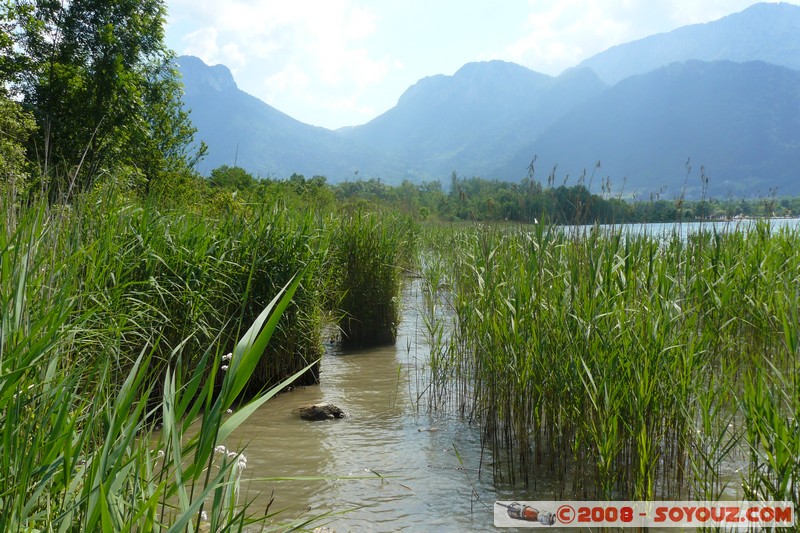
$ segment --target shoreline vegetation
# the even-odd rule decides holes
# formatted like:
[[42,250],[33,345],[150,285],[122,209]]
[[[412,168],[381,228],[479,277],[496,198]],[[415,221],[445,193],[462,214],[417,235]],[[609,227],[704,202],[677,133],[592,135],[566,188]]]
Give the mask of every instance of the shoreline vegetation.
[[[277,510],[251,514],[237,484],[247,460],[240,450],[217,452],[229,432],[269,396],[291,385],[316,383],[326,325],[337,325],[335,340],[351,347],[393,342],[396,335],[399,289],[406,272],[426,279],[431,353],[430,409],[455,411],[479,424],[484,444],[492,453],[496,484],[532,485],[542,472],[558,481],[562,495],[641,499],[670,496],[716,498],[733,487],[749,498],[797,501],[798,451],[797,300],[800,240],[797,230],[772,231],[768,220],[720,234],[709,224],[698,234],[622,237],[622,223],[603,229],[591,218],[591,199],[572,215],[538,213],[539,224],[500,220],[496,216],[442,217],[470,197],[417,186],[418,200],[406,194],[411,186],[390,187],[373,180],[331,185],[322,177],[258,181],[237,168],[220,169],[207,179],[188,172],[152,181],[148,189],[122,172],[99,176],[89,189],[54,201],[47,189],[35,190],[34,168],[20,155],[15,181],[5,179],[2,191],[2,338],[0,342],[0,411],[3,421],[0,527],[37,530],[50,523],[67,532],[87,522],[105,530],[190,530],[199,524],[215,532],[255,523],[282,530],[309,527],[311,519],[285,521]],[[272,300],[292,280],[295,285],[268,344],[258,348],[231,403],[221,404],[236,347]],[[182,444],[186,429],[196,416],[208,417],[197,440]],[[435,307],[447,304],[457,318],[453,325],[443,323]],[[725,470],[733,457],[747,466],[738,474]],[[788,200],[754,203],[768,213]],[[557,190],[543,188],[542,195],[558,197]],[[633,211],[656,209],[654,201]]]
[[584,227],[568,233],[549,225],[513,230],[485,227],[439,232],[426,243],[430,259],[423,268],[429,317],[438,315],[437,306],[447,306],[452,312],[451,334],[445,336],[436,320],[427,321],[431,343],[429,404],[432,409],[458,413],[479,425],[484,445],[492,452],[495,481],[501,485],[535,487],[538,481],[555,483],[556,499],[621,500],[690,499],[714,501],[735,495],[751,500],[800,501],[800,432],[796,423],[800,414],[799,336],[800,232],[797,227],[774,230],[768,221],[760,221],[748,231],[718,232],[711,228],[683,235],[676,231],[662,235],[629,235],[619,227],[608,231]]
[[[393,342],[399,317],[397,297],[403,272],[411,267],[415,229],[407,218],[355,212],[336,217],[275,203],[200,211],[201,205],[164,208],[109,187],[76,196],[70,204],[50,204],[46,198],[26,206],[12,204],[9,195],[0,196],[6,215],[0,223],[2,335],[0,339],[0,414],[3,420],[0,486],[0,530],[147,530],[180,531],[200,525],[221,532],[257,521],[285,530],[306,524],[282,521],[273,511],[254,518],[240,500],[239,479],[247,461],[241,451],[216,452],[229,433],[269,397],[291,385],[317,383],[324,323],[369,324],[369,330],[342,326],[340,343],[366,346]],[[191,436],[186,431],[198,416],[203,420],[199,435]]]
[[[715,499],[734,488],[747,498],[798,501],[798,363],[800,232],[758,220],[752,228],[654,236],[624,234],[621,225],[562,228],[553,224],[513,225],[416,222],[392,209],[324,200],[328,185],[311,194],[289,181],[269,184],[287,190],[258,199],[240,191],[220,191],[198,178],[194,203],[180,205],[175,199],[138,196],[110,181],[63,204],[41,199],[26,205],[7,192],[0,196],[6,213],[0,228],[2,322],[0,411],[3,416],[1,525],[6,529],[91,523],[110,531],[132,529],[167,530],[198,523],[220,532],[237,524],[260,523],[283,529],[308,525],[283,521],[275,510],[259,516],[249,515],[238,491],[242,451],[215,452],[229,432],[269,396],[290,385],[315,383],[325,324],[339,324],[339,342],[356,347],[395,341],[399,288],[407,271],[423,276],[431,346],[429,408],[454,411],[478,424],[499,485],[531,486],[542,473],[558,481],[562,496],[624,499],[687,498]],[[247,331],[288,283],[293,297],[284,301],[268,343],[255,347],[234,393],[225,391],[239,345],[251,337]],[[197,440],[183,446],[183,432],[197,416],[210,417]],[[727,471],[732,460],[745,466],[739,474]]]
[[[610,181],[604,184],[600,193],[591,193],[585,177],[578,178],[574,185],[569,185],[569,176],[557,187],[552,173],[543,183],[536,180],[531,166],[528,176],[517,182],[508,182],[477,177],[461,178],[453,171],[446,188],[439,179],[414,183],[407,181],[393,185],[377,179],[347,181],[329,184],[324,176],[306,177],[297,173],[285,179],[258,179],[243,169],[224,165],[211,172],[209,183],[214,190],[262,197],[316,197],[318,205],[344,204],[399,212],[419,222],[447,223],[456,222],[503,222],[529,224],[538,223],[562,225],[612,225],[642,223],[722,222],[727,221],[792,218],[800,217],[800,197],[778,196],[774,190],[768,196],[755,198],[718,198],[708,197],[688,198],[679,192],[670,198],[662,191],[650,194],[649,198],[625,197],[611,189]],[[706,186],[708,179],[701,175]]]
[[[323,176],[256,179],[241,168],[222,166],[205,178],[194,170],[206,151],[181,104],[181,84],[163,39],[166,5],[160,0],[124,3],[19,1],[5,4],[0,16],[0,373],[0,528],[4,531],[232,531],[259,524],[275,530],[309,529],[313,519],[284,521],[277,509],[250,510],[238,482],[247,463],[243,450],[227,450],[225,438],[271,396],[291,385],[316,383],[324,327],[334,324],[338,343],[359,347],[395,342],[401,281],[409,271],[425,277],[431,342],[431,409],[452,409],[479,422],[486,446],[493,452],[497,483],[529,483],[540,468],[559,481],[564,494],[647,499],[659,495],[719,496],[731,480],[719,468],[735,450],[742,450],[748,466],[739,479],[748,498],[798,501],[800,393],[798,359],[800,240],[797,229],[772,232],[768,222],[757,222],[753,231],[705,232],[663,240],[588,230],[565,235],[558,226],[610,223],[711,221],[720,218],[800,215],[800,199],[776,197],[748,200],[651,196],[648,201],[628,201],[604,183],[600,195],[590,193],[592,177],[580,176],[574,186],[534,180],[534,165],[519,184],[452,175],[447,192],[439,181],[391,186],[376,179],[329,184]],[[457,319],[450,334],[435,309],[450,304]],[[195,436],[186,432],[199,417],[202,427]]]

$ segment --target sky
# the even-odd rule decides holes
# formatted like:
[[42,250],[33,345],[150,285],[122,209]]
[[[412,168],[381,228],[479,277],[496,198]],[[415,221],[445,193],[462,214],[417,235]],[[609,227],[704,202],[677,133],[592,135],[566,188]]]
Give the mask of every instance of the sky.
[[439,74],[451,75],[467,62],[499,59],[514,62],[539,72],[553,76],[610,47],[689,24],[708,22],[747,8],[753,0],[294,0],[168,0],[167,44],[180,55],[194,55],[211,65],[222,64],[231,69],[239,88],[303,122],[332,129],[363,124],[394,106],[404,91],[423,77]]

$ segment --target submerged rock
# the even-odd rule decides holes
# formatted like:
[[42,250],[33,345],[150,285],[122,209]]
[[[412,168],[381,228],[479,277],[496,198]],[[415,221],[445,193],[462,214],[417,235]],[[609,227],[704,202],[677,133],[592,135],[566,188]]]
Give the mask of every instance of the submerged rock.
[[332,404],[326,403],[320,404],[313,404],[301,407],[293,411],[293,413],[298,415],[305,420],[315,421],[332,419],[337,418],[345,418],[345,413],[340,408]]

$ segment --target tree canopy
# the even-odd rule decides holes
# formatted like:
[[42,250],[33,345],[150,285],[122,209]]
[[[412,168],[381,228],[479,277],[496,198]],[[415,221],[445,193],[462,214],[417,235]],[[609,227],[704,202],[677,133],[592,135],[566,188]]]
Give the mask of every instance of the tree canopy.
[[18,100],[35,118],[36,128],[27,143],[28,158],[38,167],[40,177],[52,198],[65,197],[89,188],[104,173],[134,175],[146,191],[152,181],[189,169],[200,154],[190,152],[194,131],[181,103],[182,86],[173,63],[173,54],[164,43],[165,3],[161,0],[74,0],[70,2],[55,0],[5,0],[0,17],[0,75],[8,97]]

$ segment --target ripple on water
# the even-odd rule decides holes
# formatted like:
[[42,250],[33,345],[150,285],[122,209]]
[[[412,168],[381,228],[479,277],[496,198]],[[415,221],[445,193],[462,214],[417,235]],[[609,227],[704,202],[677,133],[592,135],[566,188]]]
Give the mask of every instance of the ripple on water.
[[[266,507],[274,493],[275,500],[270,510],[286,509],[285,518],[289,519],[311,509],[310,514],[349,511],[331,518],[330,526],[334,531],[469,530],[491,528],[493,517],[491,506],[494,500],[490,465],[479,479],[480,444],[478,429],[456,418],[439,418],[419,414],[414,406],[416,361],[426,359],[424,338],[417,330],[420,324],[418,292],[407,291],[397,345],[345,353],[330,352],[323,360],[321,367],[321,385],[298,388],[271,399],[228,440],[229,447],[244,446],[248,461],[246,486],[255,511]],[[319,402],[332,402],[348,413],[345,419],[319,422],[304,421],[290,413],[300,405]],[[319,477],[325,479],[281,481],[265,479],[277,477]],[[489,507],[483,508],[472,495],[472,483]],[[465,465],[459,463],[456,448]]]

